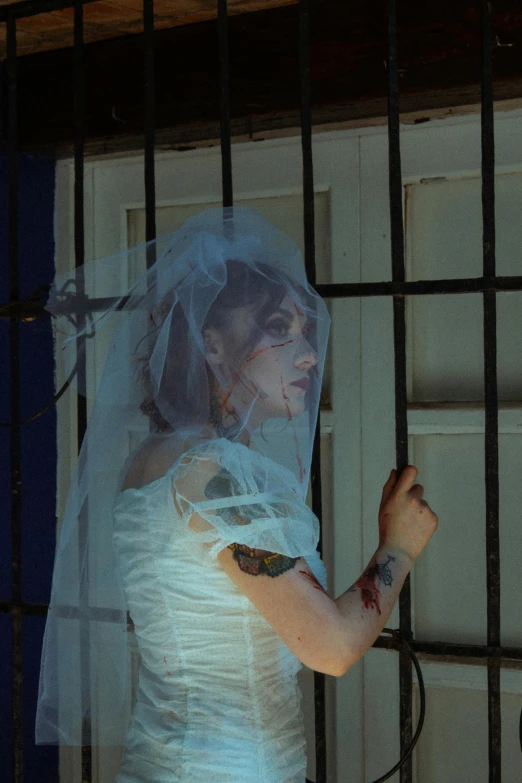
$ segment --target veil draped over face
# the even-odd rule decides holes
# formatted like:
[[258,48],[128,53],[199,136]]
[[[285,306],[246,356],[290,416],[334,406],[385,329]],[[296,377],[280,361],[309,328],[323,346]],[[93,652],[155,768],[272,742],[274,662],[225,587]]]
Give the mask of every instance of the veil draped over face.
[[124,534],[115,524],[114,510],[120,496],[168,477],[174,536],[204,549],[206,558],[214,559],[224,546],[242,545],[296,558],[316,551],[319,522],[305,504],[330,320],[324,303],[307,282],[303,261],[295,242],[249,207],[210,209],[187,221],[177,232],[86,265],[54,281],[48,308],[55,317],[58,359],[68,372],[84,361],[88,372],[74,380],[78,390],[88,398],[89,419],[58,535],[50,605],[44,640],[36,725],[36,742],[78,745],[123,745],[132,699],[134,634],[117,560],[124,547]]

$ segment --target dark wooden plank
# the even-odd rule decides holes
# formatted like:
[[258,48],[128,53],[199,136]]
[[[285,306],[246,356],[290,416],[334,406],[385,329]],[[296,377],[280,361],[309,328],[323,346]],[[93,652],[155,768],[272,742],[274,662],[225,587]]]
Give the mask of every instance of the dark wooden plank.
[[[318,124],[386,115],[386,11],[384,2],[370,3],[365,0],[311,0],[311,59],[312,121]],[[402,0],[398,20],[398,45],[402,113],[480,102],[480,8],[475,0],[428,0],[422,3]],[[237,136],[299,126],[298,22],[296,5],[230,18],[231,133]],[[219,138],[219,101],[217,33],[215,21],[155,32],[157,146],[162,147]],[[99,153],[142,148],[144,118],[142,36],[138,35],[86,45],[86,151]],[[19,116],[20,144],[26,149],[56,148],[61,155],[72,149],[73,125],[72,51],[67,49],[20,58],[19,67]],[[494,91],[496,100],[522,97],[522,7],[518,0],[497,0],[493,17],[496,46],[493,55]]]
[[[71,0],[25,0],[13,3],[0,1],[0,59],[6,47],[6,37],[3,25],[9,13],[18,20],[17,52],[21,56],[73,46],[73,13]],[[81,0],[84,7],[84,41],[88,43],[141,33],[143,29],[143,0]],[[156,30],[197,23],[213,19],[217,16],[216,0],[156,0],[154,16]],[[228,0],[228,15],[243,14],[291,4],[298,0]]]

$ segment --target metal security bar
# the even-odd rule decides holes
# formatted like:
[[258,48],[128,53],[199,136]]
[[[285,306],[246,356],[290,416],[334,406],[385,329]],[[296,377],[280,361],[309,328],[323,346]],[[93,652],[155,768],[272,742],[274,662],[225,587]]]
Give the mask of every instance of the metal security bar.
[[[83,265],[85,260],[84,170],[84,129],[85,125],[84,92],[85,77],[84,68],[84,41],[83,4],[78,0],[74,2],[74,100],[73,105],[74,137],[74,235],[75,265],[77,269]],[[87,427],[87,409],[86,398],[77,393],[76,397],[77,411],[77,449],[79,455]],[[87,625],[80,622],[80,658],[79,665],[82,671],[88,670],[90,666],[90,654]],[[81,760],[82,780],[90,781],[92,772],[92,748],[82,739]],[[86,364],[84,348],[85,337],[78,340],[77,373],[80,383],[85,385],[86,375]],[[82,568],[80,557],[82,544],[88,536],[88,511],[86,507],[81,509],[78,554],[78,567]],[[80,598],[80,605],[84,610],[88,610],[88,596],[82,591]],[[84,294],[84,281],[80,273],[78,277],[77,288],[79,295]],[[85,317],[79,313],[77,324],[79,329],[85,328]],[[79,698],[86,699],[85,694],[81,694]],[[81,711],[85,713],[86,704]]]
[[[299,0],[299,65],[304,212],[305,262],[309,281],[324,298],[393,296],[394,332],[396,449],[397,467],[400,471],[408,464],[407,423],[405,300],[406,296],[482,293],[484,309],[485,456],[487,572],[487,645],[476,645],[423,641],[412,638],[410,585],[407,579],[400,597],[400,634],[416,652],[463,662],[486,661],[488,673],[489,783],[501,783],[500,663],[522,660],[522,648],[501,646],[500,597],[496,292],[522,291],[522,276],[501,277],[496,275],[495,250],[494,133],[492,63],[492,9],[489,0],[477,0],[482,12],[481,113],[483,234],[483,277],[407,282],[405,276],[399,114],[399,78],[396,0],[387,0],[387,51],[389,174],[392,275],[390,282],[315,285],[314,193],[310,77],[310,13],[307,0]],[[22,620],[24,616],[46,616],[46,605],[23,601],[21,585],[22,561],[20,375],[18,322],[20,317],[42,316],[41,303],[30,301],[19,303],[18,225],[18,160],[16,19],[64,8],[74,8],[74,198],[74,238],[76,266],[84,263],[84,153],[85,141],[83,5],[95,0],[34,0],[0,8],[0,22],[7,22],[9,251],[10,389],[11,394],[12,600],[0,600],[0,612],[10,614],[12,622],[13,687],[12,702],[14,783],[24,781],[22,706]],[[144,125],[146,228],[147,242],[155,237],[155,168],[154,11],[153,0],[143,0],[145,116]],[[233,195],[227,0],[217,0],[219,53],[220,105],[223,206],[233,205]],[[398,639],[381,636],[373,646],[400,651],[400,752],[402,757],[412,741],[412,664]],[[315,674],[316,764],[316,783],[326,783],[325,694],[323,674]],[[312,473],[313,511],[322,519],[318,426],[314,445]],[[82,781],[92,781],[91,747],[82,748]],[[78,397],[78,439],[80,447],[86,427],[85,398]],[[411,755],[400,767],[400,783],[412,783]],[[92,311],[107,307],[107,299],[90,299],[89,306]],[[80,377],[85,377],[85,362],[77,367]],[[148,267],[156,259],[147,257]]]
[[[144,0],[143,11],[144,43],[144,76],[145,98],[145,124],[144,157],[145,206],[146,222],[146,242],[152,242],[156,237],[156,207],[155,184],[155,100],[154,77],[154,0]],[[154,256],[155,248],[149,247],[147,251],[147,268],[151,267],[156,260]]]
[[[501,644],[500,622],[500,561],[499,518],[498,433],[497,344],[496,293],[486,289],[483,294],[484,324],[485,437],[486,530],[487,598],[487,642],[492,648]],[[496,271],[495,244],[494,131],[492,56],[492,34],[491,1],[481,0],[482,14],[482,51],[481,116],[483,245],[483,274],[485,278],[494,278]],[[488,679],[488,727],[489,783],[501,783],[500,661],[499,657],[489,657],[487,665]]]
[[[314,178],[313,173],[311,101],[310,58],[310,17],[308,0],[300,0],[299,19],[299,61],[300,83],[300,106],[303,184],[304,261],[308,279],[312,287],[316,285],[315,228]],[[316,770],[316,783],[327,783],[326,715],[326,706],[325,675],[319,672],[314,672],[315,744]],[[317,549],[322,555],[322,497],[320,448],[321,414],[319,409],[312,454],[311,477],[312,509],[320,521],[320,535]]]
[[[389,184],[392,276],[393,283],[403,283],[405,279],[403,212],[402,203],[402,185],[399,120],[399,75],[397,51],[397,21],[396,0],[388,0],[388,55],[387,59],[388,91]],[[393,296],[395,383],[396,458],[398,474],[408,465],[408,438],[406,372],[406,342],[405,297]],[[402,758],[412,739],[412,694],[413,690],[411,660],[401,651],[399,665],[400,711],[400,753]],[[411,595],[410,578],[408,574],[399,597],[400,633],[408,641],[412,639],[411,618]],[[400,783],[410,783],[412,779],[412,758],[411,754],[400,769]]]
[[[19,298],[18,229],[18,199],[19,173],[17,143],[17,71],[16,48],[16,20],[10,16],[7,21],[7,67],[8,89],[8,182],[9,292],[11,302]],[[22,508],[21,485],[21,430],[19,426],[13,426],[10,433],[12,569],[12,604],[17,607],[23,605],[22,590]],[[23,706],[22,675],[23,654],[22,641],[22,616],[20,612],[13,611],[11,616],[12,622],[12,710],[13,738],[13,766],[16,779],[21,781],[23,772],[23,736],[22,713]],[[20,371],[19,348],[19,325],[17,319],[11,317],[9,332],[10,364],[10,409],[11,421],[16,422],[20,421]]]
[[223,207],[233,207],[233,190],[232,167],[230,112],[230,87],[228,33],[228,17],[227,0],[218,0],[218,28],[219,50],[220,98],[220,130],[222,173],[222,199]]

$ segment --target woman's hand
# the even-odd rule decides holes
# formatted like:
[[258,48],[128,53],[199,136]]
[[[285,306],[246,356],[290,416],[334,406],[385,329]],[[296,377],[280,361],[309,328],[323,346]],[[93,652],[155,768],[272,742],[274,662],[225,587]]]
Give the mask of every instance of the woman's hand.
[[419,472],[416,467],[409,465],[404,470],[397,481],[397,471],[393,469],[384,487],[379,512],[379,547],[387,547],[398,548],[406,552],[413,561],[417,558],[437,528],[438,522],[438,517],[423,498],[424,488],[418,484],[413,485]]

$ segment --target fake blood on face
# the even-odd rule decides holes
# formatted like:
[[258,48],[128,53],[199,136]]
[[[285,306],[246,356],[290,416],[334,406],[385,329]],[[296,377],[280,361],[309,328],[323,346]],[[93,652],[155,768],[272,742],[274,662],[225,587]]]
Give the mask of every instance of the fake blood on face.
[[[299,451],[299,446],[296,433],[293,427],[293,435],[295,444],[296,452],[296,456],[298,464],[299,472],[299,480],[302,485],[304,481],[306,473]],[[281,375],[280,383],[281,381],[282,395],[285,402],[285,406],[289,422],[292,422],[293,418],[290,410],[289,403],[289,398],[285,388],[282,376]]]

